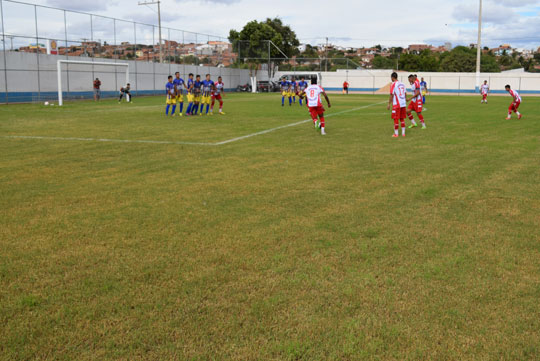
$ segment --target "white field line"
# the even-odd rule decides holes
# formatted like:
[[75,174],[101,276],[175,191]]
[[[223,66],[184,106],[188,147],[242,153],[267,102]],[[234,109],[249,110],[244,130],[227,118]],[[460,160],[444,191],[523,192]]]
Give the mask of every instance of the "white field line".
[[75,141],[100,142],[125,143],[141,143],[154,144],[177,145],[205,145],[209,146],[216,145],[215,143],[191,142],[175,141],[144,140],[117,139],[97,138],[89,138],[67,137],[59,137],[37,136],[15,135],[10,135],[6,136],[1,136],[2,138],[9,139],[29,139],[52,140]]
[[[128,143],[160,144],[169,145],[188,145],[211,146],[218,146],[265,134],[282,129],[299,125],[312,121],[312,119],[308,119],[261,131],[238,137],[218,142],[211,143],[209,142],[188,142],[180,141],[142,140],[120,139],[98,138],[65,137],[47,136],[15,135],[2,135],[0,138],[9,139],[26,139],[49,140],[75,141],[94,142]],[[325,117],[327,118],[351,112],[386,103],[388,101],[384,101],[329,114]]]
[[[305,120],[269,129],[246,135],[215,143],[215,145],[222,145],[234,142],[248,138],[269,133],[278,130],[303,124],[312,121],[311,117],[310,119]],[[329,114],[326,118],[359,110],[367,108],[373,106],[382,104],[388,101],[384,101],[382,102],[375,103],[364,106],[351,109]]]

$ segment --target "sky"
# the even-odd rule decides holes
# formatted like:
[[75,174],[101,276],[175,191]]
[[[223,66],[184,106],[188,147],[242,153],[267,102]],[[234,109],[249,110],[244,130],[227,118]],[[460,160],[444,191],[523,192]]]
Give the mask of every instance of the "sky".
[[[359,47],[380,44],[384,46],[403,46],[419,43],[438,45],[450,42],[454,45],[468,45],[476,42],[479,0],[416,0],[412,2],[392,0],[379,1],[351,0],[335,0],[329,1],[311,0],[162,0],[162,26],[219,36],[226,38],[230,29],[240,30],[250,20],[263,20],[268,17],[279,17],[295,31],[301,43],[322,44],[327,36],[330,43],[344,46]],[[495,47],[508,42],[515,47],[530,49],[540,47],[540,0],[483,0],[483,46]],[[38,8],[38,36],[64,39],[66,29],[70,39],[75,41],[92,37],[110,43],[126,41],[150,42],[157,37],[157,30],[152,36],[152,28],[125,23],[102,18],[94,18],[91,25],[88,16],[67,13],[67,30],[63,25],[63,12]],[[79,11],[151,24],[157,24],[156,5],[139,6],[135,0],[22,0],[32,3]],[[4,21],[5,33],[35,37],[34,8],[4,1]],[[187,42],[194,41],[203,42],[215,38],[176,31],[163,30],[162,38]],[[112,34],[115,25],[117,33],[116,40]]]

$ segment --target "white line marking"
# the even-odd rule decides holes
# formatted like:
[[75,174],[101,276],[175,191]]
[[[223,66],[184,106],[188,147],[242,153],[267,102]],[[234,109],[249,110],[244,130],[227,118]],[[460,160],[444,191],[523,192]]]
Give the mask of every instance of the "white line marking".
[[[2,135],[1,138],[8,139],[27,139],[50,140],[78,141],[95,142],[127,143],[165,144],[166,145],[188,145],[211,146],[218,146],[265,134],[278,130],[303,124],[312,121],[312,119],[307,119],[301,121],[265,130],[234,138],[214,143],[202,142],[167,141],[153,140],[141,140],[119,139],[97,138],[62,137],[37,136],[23,135]],[[386,103],[386,101],[384,101],[351,109],[329,114],[325,117],[327,118],[351,112]]]
[[2,138],[13,139],[30,139],[53,140],[83,141],[92,142],[102,142],[125,143],[140,143],[157,144],[180,145],[217,145],[214,143],[190,142],[176,141],[143,140],[116,139],[98,138],[88,138],[66,137],[59,137],[37,136],[13,135],[8,136],[1,136]]
[[[312,121],[312,119],[307,119],[301,121],[281,126],[250,134],[215,143],[215,145],[222,145],[234,142],[248,138],[260,135],[265,134],[278,130],[299,125],[308,122]],[[379,105],[388,102],[386,101],[381,102],[368,105],[347,110],[341,111],[336,113],[332,113],[326,116],[326,118],[359,110],[367,108],[375,105]]]

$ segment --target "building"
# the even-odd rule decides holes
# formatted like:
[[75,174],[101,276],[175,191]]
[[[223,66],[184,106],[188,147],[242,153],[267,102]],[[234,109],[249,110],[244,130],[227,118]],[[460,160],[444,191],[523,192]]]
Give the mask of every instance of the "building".
[[422,51],[430,48],[430,45],[424,44],[411,44],[410,46],[409,44],[408,50],[407,48],[409,54],[418,54],[422,52]]
[[512,47],[508,44],[505,44],[501,45],[499,47],[490,49],[492,53],[496,56],[501,56],[505,54],[510,55],[512,52]]

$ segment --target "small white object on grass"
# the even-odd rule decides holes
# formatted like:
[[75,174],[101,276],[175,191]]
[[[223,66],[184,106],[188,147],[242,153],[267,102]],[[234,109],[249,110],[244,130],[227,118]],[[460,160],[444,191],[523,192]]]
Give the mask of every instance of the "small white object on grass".
[[49,105],[49,102],[47,101],[45,102],[44,103],[45,106]]

